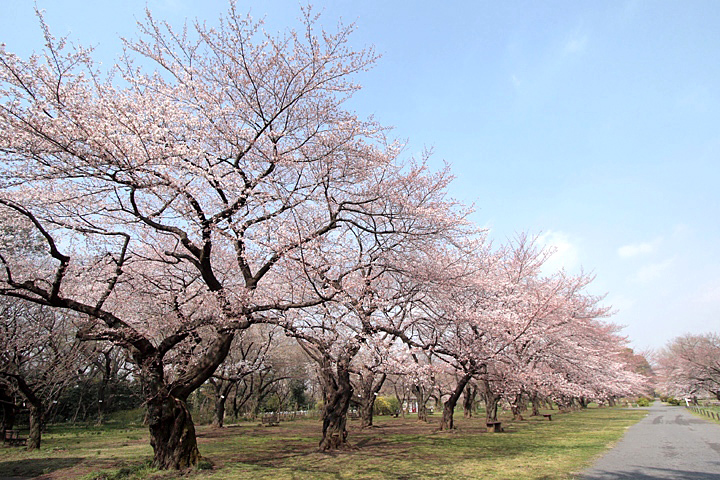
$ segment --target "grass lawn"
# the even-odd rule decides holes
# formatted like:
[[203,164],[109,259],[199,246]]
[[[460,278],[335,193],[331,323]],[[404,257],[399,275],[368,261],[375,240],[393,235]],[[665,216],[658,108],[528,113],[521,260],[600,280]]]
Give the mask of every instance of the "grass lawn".
[[479,479],[569,479],[620,438],[626,429],[646,415],[646,411],[638,409],[592,408],[568,414],[552,413],[552,421],[536,416],[521,422],[503,421],[505,433],[485,433],[484,417],[464,419],[461,412],[456,420],[457,430],[449,433],[434,431],[439,420],[437,414],[428,425],[409,418],[376,417],[376,427],[360,431],[358,421],[351,421],[349,441],[355,446],[354,450],[329,454],[317,452],[321,423],[310,419],[282,423],[274,427],[264,427],[254,423],[235,425],[219,430],[204,426],[197,427],[199,447],[205,461],[200,466],[204,468],[185,472],[158,472],[147,467],[152,454],[146,429],[141,427],[119,428],[113,426],[82,428],[54,427],[44,437],[42,451],[30,452],[17,448],[0,448],[0,478],[81,479],[157,478],[228,479],[414,479],[426,478]]
[[715,422],[720,424],[720,406],[714,405],[709,406],[702,406],[696,407],[701,409],[704,412],[713,412],[714,416],[709,415],[706,413],[701,413],[697,412],[692,409],[688,409],[689,412],[706,420]]

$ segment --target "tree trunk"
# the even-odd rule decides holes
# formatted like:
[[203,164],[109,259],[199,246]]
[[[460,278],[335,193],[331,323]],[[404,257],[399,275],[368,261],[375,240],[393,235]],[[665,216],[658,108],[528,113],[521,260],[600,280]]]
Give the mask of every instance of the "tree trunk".
[[406,391],[404,388],[400,390],[403,392],[402,398],[398,389],[397,384],[394,384],[393,387],[396,399],[397,399],[399,407],[399,414],[404,420],[406,412],[405,409]]
[[22,376],[13,376],[19,391],[25,399],[29,409],[29,425],[30,429],[27,446],[28,450],[39,449],[41,444],[41,437],[43,417],[43,411],[42,402]]
[[215,400],[214,415],[212,426],[218,428],[222,428],[224,425],[225,408],[226,402],[226,397],[220,393]]
[[516,394],[513,399],[513,400],[510,404],[513,415],[513,421],[520,421],[524,420],[522,413],[525,409],[524,406],[524,402],[521,394]]
[[29,450],[39,449],[41,445],[41,436],[43,412],[42,406],[39,402],[36,404],[30,404],[29,409],[29,434],[27,444],[28,451]]
[[474,404],[478,389],[478,388],[469,382],[465,389],[463,401],[464,417],[467,418],[471,418],[473,414],[474,408]]
[[16,407],[14,403],[14,399],[9,390],[4,385],[0,384],[0,401],[2,404],[2,410],[3,414],[2,423],[0,426],[0,435],[5,439],[5,431],[13,429],[15,422],[15,417]]
[[323,408],[323,425],[322,438],[319,444],[320,451],[337,450],[348,447],[347,438],[348,434],[347,427],[347,411],[349,406],[351,394],[343,393],[337,393],[329,396],[330,403]]
[[454,429],[454,411],[459,398],[472,376],[474,372],[467,372],[460,379],[453,392],[443,404],[443,413],[439,428],[439,430],[450,430]]
[[201,457],[197,446],[194,425],[185,401],[160,391],[148,403],[148,419],[150,434],[150,439],[154,452],[153,466],[159,469],[182,469],[196,464]]
[[426,404],[428,397],[425,387],[418,385],[413,385],[412,391],[416,398],[417,404],[417,413],[419,421],[428,422],[428,416]]
[[336,450],[348,447],[347,438],[347,414],[352,396],[353,390],[350,380],[349,368],[349,359],[342,359],[337,363],[337,367],[333,372],[331,360],[324,356],[320,371],[324,397],[322,438],[319,444],[320,451]]
[[539,395],[535,394],[531,396],[532,410],[531,416],[538,416],[540,415],[539,406],[540,408],[539,402],[540,404]]
[[104,422],[104,414],[107,408],[107,404],[106,391],[112,375],[112,363],[111,350],[102,351],[104,361],[102,378],[98,390],[98,413],[97,424],[101,426]]
[[136,363],[141,365],[141,375],[146,396],[147,412],[146,418],[149,427],[151,444],[154,451],[153,466],[159,469],[181,469],[195,465],[201,457],[197,445],[194,426],[191,415],[186,403],[188,396],[209,378],[226,357],[233,339],[234,332],[223,332],[218,335],[202,357],[191,368],[184,372],[170,386],[165,380],[162,356],[150,355],[136,359]]
[[368,369],[364,368],[361,377],[361,386],[360,410],[361,428],[367,428],[373,425],[374,406],[377,395],[385,382],[386,376],[383,372],[375,382],[376,374]]
[[3,403],[3,419],[1,427],[1,432],[4,438],[5,431],[13,429],[15,421],[15,409],[14,405]]
[[497,413],[498,405],[500,397],[492,392],[486,390],[483,394],[483,398],[485,403],[486,415],[486,423],[497,422]]
[[224,420],[226,409],[226,402],[230,392],[236,383],[236,382],[226,379],[211,378],[210,380],[215,396],[213,421],[212,422],[212,426],[216,428],[222,428],[224,425]]

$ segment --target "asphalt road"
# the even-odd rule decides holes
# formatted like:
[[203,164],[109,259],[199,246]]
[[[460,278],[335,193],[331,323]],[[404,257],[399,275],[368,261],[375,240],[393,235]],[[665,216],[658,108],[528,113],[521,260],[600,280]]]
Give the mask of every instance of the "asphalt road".
[[630,428],[619,443],[596,462],[594,466],[582,472],[580,479],[587,480],[629,479],[636,480],[659,479],[698,480],[720,479],[720,425],[693,415],[684,408],[660,405],[656,403],[649,408],[650,412],[648,416]]

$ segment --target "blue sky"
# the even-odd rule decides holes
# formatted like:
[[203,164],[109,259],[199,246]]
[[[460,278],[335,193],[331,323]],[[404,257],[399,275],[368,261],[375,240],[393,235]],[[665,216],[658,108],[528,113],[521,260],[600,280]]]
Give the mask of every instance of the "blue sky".
[[[408,140],[408,156],[432,146],[436,166],[449,161],[457,177],[450,190],[453,197],[476,206],[474,221],[489,228],[494,241],[501,242],[521,231],[539,234],[544,242],[559,248],[551,266],[595,272],[594,293],[607,293],[606,303],[618,310],[613,319],[624,326],[635,348],[660,347],[676,335],[720,330],[720,65],[720,1],[463,1],[319,0],[313,3],[330,29],[339,20],[358,23],[352,43],[358,47],[373,45],[382,56],[376,68],[358,78],[365,87],[350,104],[360,115],[374,115],[381,123],[395,127],[394,136]],[[224,1],[158,0],[95,1],[67,0],[37,0],[53,33],[96,47],[102,62],[110,64],[120,50],[119,36],[131,36],[147,2],[154,15],[178,24],[188,17],[214,22],[227,6]],[[30,1],[0,0],[0,39],[10,51],[25,55],[43,43]],[[300,6],[296,0],[238,1],[239,10],[264,18],[271,32],[296,24]]]

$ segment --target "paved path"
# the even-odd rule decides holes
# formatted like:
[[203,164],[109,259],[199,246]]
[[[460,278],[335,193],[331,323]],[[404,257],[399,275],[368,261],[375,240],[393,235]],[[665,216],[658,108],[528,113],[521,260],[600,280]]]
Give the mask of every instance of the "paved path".
[[665,406],[656,403],[649,408],[650,412],[648,416],[633,426],[629,428],[622,440],[611,450],[597,461],[593,467],[583,472],[581,478],[585,480],[606,480],[610,479],[623,480],[671,479],[686,480],[720,480],[720,425],[693,415],[684,408]]

